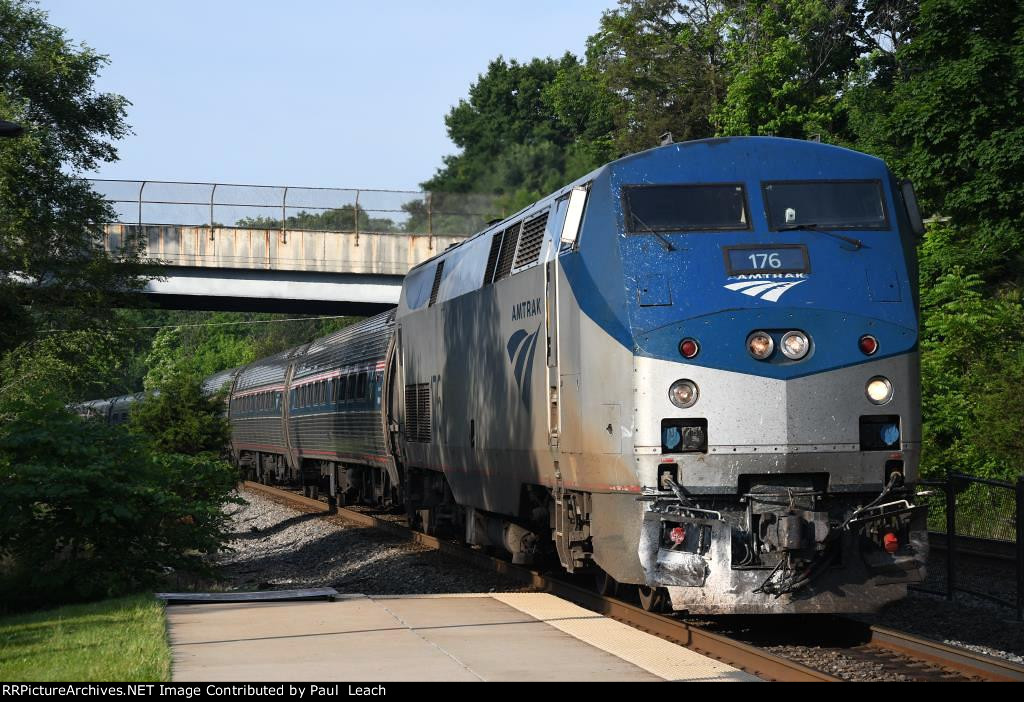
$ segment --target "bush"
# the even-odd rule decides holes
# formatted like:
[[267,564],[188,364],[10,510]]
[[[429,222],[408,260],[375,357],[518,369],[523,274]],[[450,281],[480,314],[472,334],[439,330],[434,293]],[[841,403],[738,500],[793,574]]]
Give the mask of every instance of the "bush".
[[939,277],[935,284],[922,292],[923,329],[921,338],[923,407],[924,416],[922,470],[926,476],[940,476],[950,469],[978,476],[1013,480],[1024,471],[1024,397],[1020,390],[1024,381],[1024,310],[1018,292],[1012,289],[996,295],[986,295],[980,276],[966,273],[958,266]]
[[165,376],[156,391],[147,394],[144,401],[133,407],[129,426],[158,451],[193,455],[206,452],[220,455],[227,447],[230,437],[230,427],[224,415],[225,394],[221,392],[213,396],[204,395],[202,389],[202,379],[195,375],[183,373],[170,373]]
[[159,450],[147,437],[124,426],[110,427],[100,421],[83,419],[67,410],[57,399],[35,398],[7,398],[0,436],[0,599],[7,608],[16,609],[119,595],[152,586],[169,569],[204,569],[203,555],[219,550],[227,521],[221,505],[229,501],[236,478],[233,468],[213,453],[184,454]]

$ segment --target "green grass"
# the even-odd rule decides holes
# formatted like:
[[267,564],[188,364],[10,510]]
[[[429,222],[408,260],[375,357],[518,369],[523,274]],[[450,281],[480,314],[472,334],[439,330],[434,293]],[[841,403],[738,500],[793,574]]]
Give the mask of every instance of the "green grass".
[[163,605],[150,595],[138,595],[90,604],[68,606],[53,610],[0,617],[0,681],[169,681],[171,655],[165,632]]

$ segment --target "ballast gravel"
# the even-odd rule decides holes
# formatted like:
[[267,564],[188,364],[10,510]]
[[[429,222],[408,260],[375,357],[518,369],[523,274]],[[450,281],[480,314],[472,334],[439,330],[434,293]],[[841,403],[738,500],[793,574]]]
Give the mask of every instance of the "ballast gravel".
[[526,590],[522,585],[444,555],[439,552],[367,527],[296,510],[247,490],[242,496],[248,504],[226,506],[231,518],[233,537],[227,544],[230,550],[214,559],[226,588],[244,590],[332,587],[342,593],[383,594],[421,594]]

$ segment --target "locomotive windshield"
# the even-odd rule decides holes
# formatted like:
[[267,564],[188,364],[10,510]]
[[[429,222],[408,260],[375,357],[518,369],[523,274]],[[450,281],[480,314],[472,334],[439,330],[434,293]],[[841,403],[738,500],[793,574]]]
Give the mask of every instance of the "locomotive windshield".
[[744,186],[737,184],[715,185],[679,185],[633,186],[625,188],[626,229],[632,233],[691,230],[744,230],[749,228]]
[[886,229],[888,225],[880,181],[818,181],[814,182],[769,182],[762,185],[770,229],[777,230],[805,227],[813,227],[825,229]]

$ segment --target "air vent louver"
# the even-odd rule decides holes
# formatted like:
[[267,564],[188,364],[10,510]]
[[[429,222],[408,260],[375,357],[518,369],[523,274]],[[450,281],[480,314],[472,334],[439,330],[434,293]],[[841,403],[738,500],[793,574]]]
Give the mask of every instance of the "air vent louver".
[[483,281],[483,285],[488,285],[493,282],[494,274],[497,265],[502,239],[502,232],[499,231],[492,236],[491,244],[490,248],[484,277]]
[[503,242],[496,272],[494,278],[495,282],[509,276],[513,263],[522,226],[522,222],[518,222],[504,230],[503,236]]
[[431,442],[431,415],[430,388],[429,384],[423,384],[410,384],[405,386],[406,434],[407,441],[414,442]]
[[520,268],[537,262],[542,245],[548,214],[546,213],[525,222],[515,262],[515,267]]
[[437,264],[428,306],[433,306],[437,299],[440,283],[442,278],[445,261],[441,260]]

